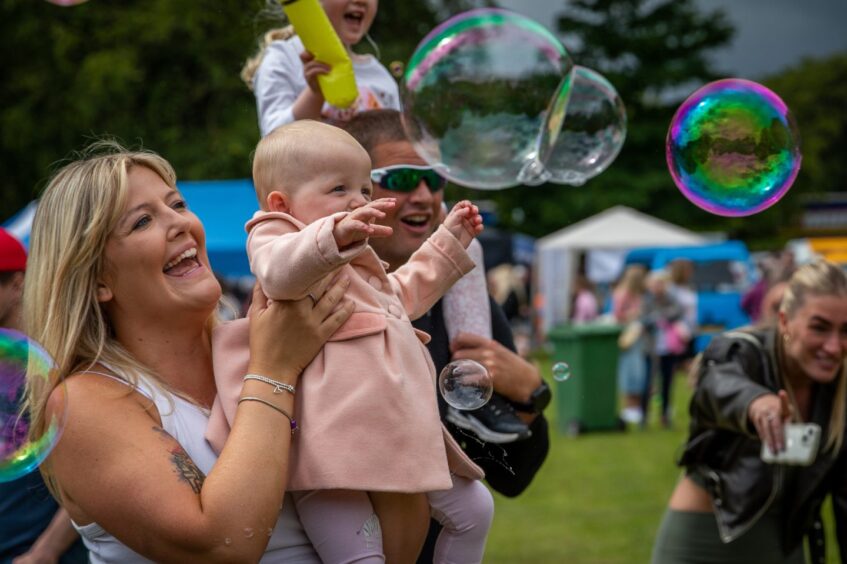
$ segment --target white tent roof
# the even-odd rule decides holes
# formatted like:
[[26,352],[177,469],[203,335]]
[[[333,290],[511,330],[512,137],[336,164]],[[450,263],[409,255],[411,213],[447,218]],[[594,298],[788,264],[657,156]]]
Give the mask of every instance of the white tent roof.
[[626,249],[638,247],[695,245],[706,243],[706,239],[696,233],[624,206],[615,206],[602,212],[538,240],[537,244],[540,250],[557,249]]

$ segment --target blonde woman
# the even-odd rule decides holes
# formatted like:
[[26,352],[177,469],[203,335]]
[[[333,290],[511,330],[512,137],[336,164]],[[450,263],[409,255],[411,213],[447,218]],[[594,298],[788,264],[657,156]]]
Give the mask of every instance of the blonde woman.
[[[176,189],[174,171],[164,159],[149,152],[129,152],[115,145],[67,165],[55,175],[42,196],[33,225],[24,312],[26,330],[54,357],[58,369],[49,382],[34,379],[29,382],[28,401],[35,433],[68,399],[63,437],[41,470],[91,551],[91,562],[212,561],[317,562],[314,552],[284,494],[291,433],[281,431],[281,420],[294,420],[292,393],[275,394],[275,387],[255,378],[245,383],[233,429],[219,458],[202,438],[216,391],[212,370],[210,335],[221,290],[208,262],[203,227]],[[338,309],[346,283],[337,282],[312,308],[312,301],[267,303],[258,292],[251,318],[251,362],[248,370],[283,387],[294,386],[301,371],[352,311],[346,302]]]
[[[842,562],[847,560],[847,446],[844,441],[847,386],[844,361],[847,354],[847,275],[835,264],[819,260],[798,269],[789,281],[780,309],[777,326],[733,331],[715,338],[703,354],[697,387],[691,404],[690,437],[680,461],[686,473],[674,490],[654,547],[654,564],[693,563],[804,563],[803,538],[808,534],[814,563],[822,562],[823,531],[817,518],[825,496],[832,495]],[[766,463],[759,458],[763,441],[775,452],[785,449],[785,425],[794,422],[814,422],[822,428],[821,446],[810,466],[789,466]]]
[[643,414],[641,410],[641,396],[647,377],[647,368],[645,356],[646,346],[641,318],[643,311],[646,288],[646,271],[642,265],[631,265],[626,268],[621,279],[612,294],[612,309],[616,322],[624,326],[619,344],[621,349],[619,353],[617,373],[619,390],[623,395],[624,406],[621,417],[625,422],[637,424],[643,422]]

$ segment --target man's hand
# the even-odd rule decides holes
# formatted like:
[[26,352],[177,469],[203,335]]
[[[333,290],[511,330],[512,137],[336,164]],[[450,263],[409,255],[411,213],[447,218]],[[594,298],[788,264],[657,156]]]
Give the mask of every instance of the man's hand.
[[443,224],[461,243],[466,249],[475,236],[482,232],[483,228],[482,222],[482,218],[477,207],[469,201],[463,200],[455,205],[445,218]]
[[385,217],[385,211],[393,208],[396,204],[396,198],[380,198],[352,211],[335,225],[333,232],[338,248],[342,250],[354,244],[372,237],[388,237],[392,235],[393,231],[391,227],[375,224],[374,221]]

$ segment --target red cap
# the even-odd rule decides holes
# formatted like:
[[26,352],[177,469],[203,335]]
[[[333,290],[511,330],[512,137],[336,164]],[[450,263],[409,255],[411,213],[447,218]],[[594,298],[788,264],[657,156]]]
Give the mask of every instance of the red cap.
[[0,227],[0,272],[19,271],[24,271],[26,268],[27,255],[23,246],[17,239],[12,236],[4,229]]

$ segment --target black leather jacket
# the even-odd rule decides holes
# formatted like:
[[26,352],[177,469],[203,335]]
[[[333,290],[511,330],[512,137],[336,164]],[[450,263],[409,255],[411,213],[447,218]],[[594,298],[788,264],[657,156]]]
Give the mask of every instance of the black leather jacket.
[[847,446],[843,445],[838,453],[823,452],[828,434],[829,419],[835,393],[835,384],[816,385],[812,398],[811,420],[822,428],[821,450],[812,466],[791,468],[763,463],[760,457],[761,443],[747,416],[749,404],[759,396],[776,392],[783,387],[776,359],[776,329],[744,329],[715,337],[703,354],[699,371],[699,380],[690,407],[691,420],[688,441],[679,462],[693,479],[705,487],[712,498],[722,542],[729,542],[744,534],[779,499],[784,531],[779,531],[786,552],[796,547],[806,533],[813,532],[820,507],[827,494],[832,494],[842,561],[847,562]]

